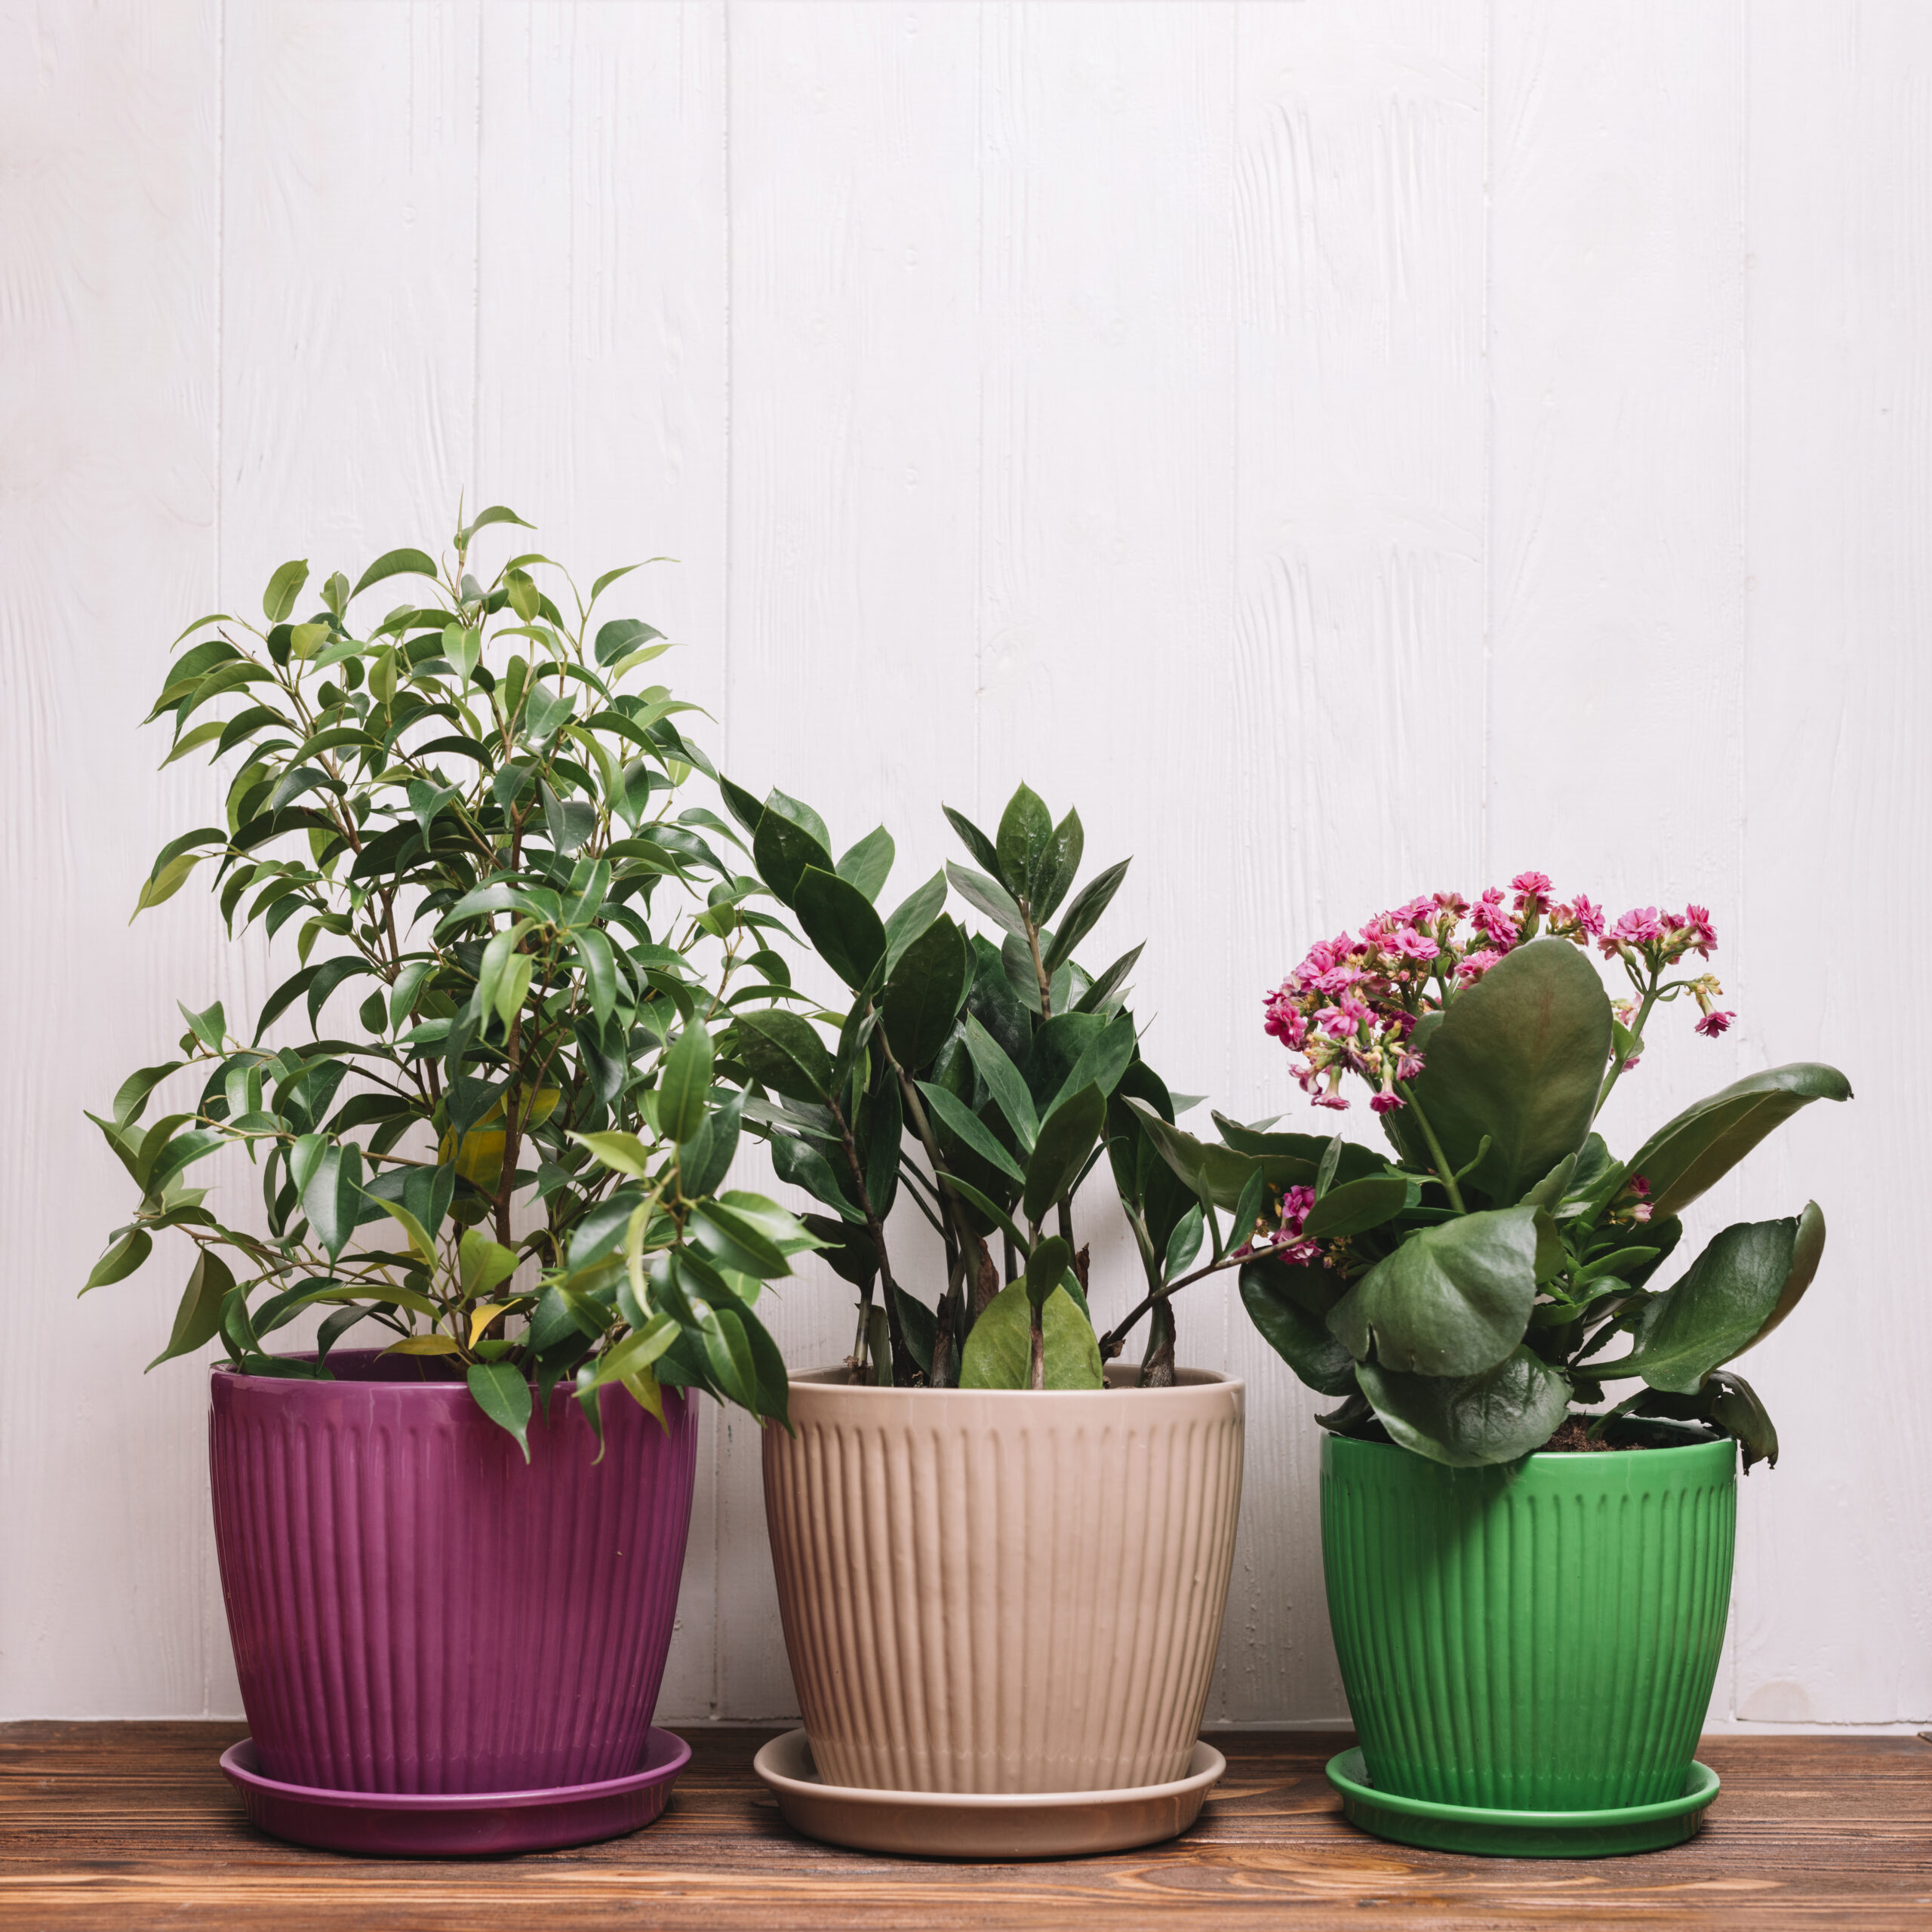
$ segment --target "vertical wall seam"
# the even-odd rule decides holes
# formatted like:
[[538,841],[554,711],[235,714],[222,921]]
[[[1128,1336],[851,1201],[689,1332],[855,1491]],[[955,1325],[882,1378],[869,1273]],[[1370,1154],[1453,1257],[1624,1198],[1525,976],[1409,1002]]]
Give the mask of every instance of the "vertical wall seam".
[[[1751,124],[1750,108],[1750,14],[1747,0],[1736,0],[1738,26],[1739,146],[1737,168],[1739,297],[1738,614],[1737,643],[1739,672],[1734,693],[1737,748],[1735,783],[1737,803],[1734,829],[1739,928],[1747,958],[1750,941],[1749,840],[1749,709],[1743,674],[1750,661],[1750,479],[1752,471],[1750,356],[1752,295],[1749,261]],[[1725,1614],[1731,1639],[1726,1681],[1726,1717],[1736,1722],[1740,1703],[1741,1623],[1735,1611],[1739,1585],[1734,1562]]]
[[480,491],[476,501],[481,504],[481,447],[480,429],[481,363],[481,246],[483,234],[483,136],[485,11],[481,0],[478,0],[475,47],[474,134],[472,169],[472,440],[469,463],[471,488]]
[[983,821],[982,752],[983,720],[986,611],[986,353],[985,285],[987,269],[986,241],[986,147],[985,134],[986,0],[979,0],[976,18],[975,146],[976,163],[976,443],[973,748],[973,811],[976,823]]
[[1495,396],[1492,365],[1491,306],[1493,283],[1494,130],[1495,0],[1486,0],[1481,100],[1483,157],[1481,355],[1483,404],[1483,526],[1481,534],[1482,713],[1481,808],[1481,874],[1485,881],[1491,876],[1491,721],[1493,712],[1494,531],[1495,505]]
[[[735,241],[733,183],[733,69],[731,0],[724,0],[721,10],[720,130],[723,262],[720,294],[723,355],[721,412],[722,459],[721,643],[724,700],[719,729],[725,770],[731,770],[734,688],[735,451],[734,430],[735,341],[734,304]],[[720,1411],[711,1432],[711,1609],[709,1718],[716,1722],[723,1709],[724,1626],[721,1549],[728,1432]]]

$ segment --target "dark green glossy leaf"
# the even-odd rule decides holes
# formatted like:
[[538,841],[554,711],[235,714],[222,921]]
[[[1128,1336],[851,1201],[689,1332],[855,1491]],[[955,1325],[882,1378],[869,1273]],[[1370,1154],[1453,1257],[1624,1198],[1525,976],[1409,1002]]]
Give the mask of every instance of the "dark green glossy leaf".
[[914,891],[884,920],[888,974],[893,972],[908,949],[938,918],[944,906],[947,885],[943,871]]
[[1571,1397],[1568,1381],[1526,1349],[1519,1348],[1481,1374],[1457,1380],[1396,1372],[1366,1362],[1356,1368],[1359,1385],[1392,1438],[1402,1447],[1451,1466],[1479,1466],[1512,1461],[1541,1447],[1565,1419]]
[[1037,898],[1041,872],[1051,849],[1054,827],[1050,812],[1041,799],[1023,783],[1017,789],[1004,811],[995,841],[999,860],[999,877],[1015,897]]
[[869,899],[859,888],[830,870],[814,864],[806,867],[798,878],[792,900],[801,924],[819,954],[848,986],[855,989],[866,985],[886,955],[886,939],[882,923]]
[[1650,1137],[1629,1161],[1601,1174],[1589,1196],[1594,1208],[1613,1199],[1633,1177],[1647,1181],[1654,1215],[1678,1214],[1747,1155],[1777,1127],[1815,1099],[1844,1101],[1852,1097],[1849,1084],[1838,1070],[1823,1064],[1799,1062],[1750,1075],[1681,1112]]
[[836,861],[837,875],[857,888],[868,901],[875,902],[891,872],[896,852],[894,841],[882,824],[856,843]]
[[[768,801],[753,835],[752,854],[759,875],[780,900],[788,906],[794,904],[801,877],[811,868],[832,875],[836,866],[823,838],[776,806],[784,795],[774,791]],[[787,799],[785,803],[800,811],[809,811]]]
[[802,1017],[780,1011],[741,1014],[735,1021],[732,1034],[734,1052],[758,1081],[771,1090],[794,1100],[820,1103],[827,1099],[834,1086],[832,1057],[816,1029]]
[[152,1235],[143,1229],[131,1229],[115,1243],[96,1264],[80,1292],[84,1294],[94,1288],[118,1282],[139,1269],[152,1250]]
[[1054,1203],[1066,1195],[1080,1174],[1102,1131],[1106,1116],[1106,1098],[1097,1085],[1088,1084],[1060,1102],[1040,1124],[1038,1138],[1026,1160],[1023,1209],[1028,1223],[1037,1226]]
[[1675,1285],[1646,1303],[1634,1330],[1632,1354],[1589,1370],[1599,1380],[1614,1380],[1640,1375],[1654,1388],[1678,1393],[1694,1392],[1712,1370],[1747,1349],[1794,1306],[1814,1275],[1826,1240],[1823,1217],[1814,1202],[1798,1217],[1731,1226],[1715,1237]]
[[971,820],[950,806],[942,806],[943,814],[971,854],[977,865],[989,874],[997,875],[1000,869],[999,854],[993,841]]
[[1244,1263],[1238,1276],[1242,1302],[1257,1330],[1305,1384],[1326,1395],[1345,1396],[1356,1388],[1355,1364],[1348,1350],[1328,1330],[1325,1318],[1344,1289],[1336,1273],[1325,1268],[1289,1266],[1270,1256]]
[[909,1072],[927,1066],[951,1033],[964,998],[971,963],[958,928],[949,918],[937,918],[903,951],[886,983],[881,1001],[881,1019],[896,1059]]
[[703,1026],[694,1023],[685,1027],[666,1057],[659,1081],[658,1128],[665,1138],[679,1143],[691,1140],[703,1119],[712,1079],[714,1055],[711,1039]]
[[1016,1136],[1023,1152],[1030,1155],[1038,1137],[1039,1125],[1036,1109],[1023,1076],[998,1043],[975,1018],[969,1016],[964,1029],[964,1042],[978,1072]]
[[1069,1243],[1056,1235],[1039,1241],[1029,1255],[1025,1273],[1020,1278],[1031,1303],[1041,1307],[1052,1294],[1060,1290],[1073,1257]]
[[918,1087],[934,1118],[949,1133],[1017,1184],[1024,1185],[1024,1170],[968,1106],[947,1090],[933,1083],[920,1082]]
[[1011,897],[998,881],[971,869],[949,862],[945,868],[946,877],[957,891],[971,905],[998,924],[1010,934],[1024,942],[1026,937],[1026,918]]
[[1537,1210],[1514,1207],[1466,1215],[1417,1231],[1354,1284],[1327,1318],[1331,1330],[1360,1362],[1373,1353],[1385,1369],[1435,1377],[1476,1376],[1506,1358],[1523,1339],[1537,1290],[1540,1239]]
[[786,1134],[774,1132],[768,1137],[774,1168],[781,1180],[801,1188],[829,1207],[848,1223],[862,1223],[864,1217],[853,1204],[823,1152],[809,1143]]
[[1509,954],[1456,1000],[1428,1032],[1422,1050],[1426,1064],[1411,1091],[1435,1134],[1453,1172],[1469,1168],[1485,1136],[1491,1145],[1463,1183],[1496,1203],[1513,1203],[1585,1143],[1609,1060],[1612,1017],[1608,998],[1589,958],[1567,940],[1537,940]]
[[1071,958],[1073,950],[1103,915],[1124,878],[1131,861],[1123,860],[1100,872],[1081,890],[1069,906],[1045,954],[1044,961],[1050,974]]
[[1398,1177],[1371,1176],[1334,1186],[1314,1205],[1303,1225],[1303,1234],[1309,1239],[1326,1239],[1352,1236],[1380,1226],[1402,1212],[1407,1199],[1408,1183]]
[[1074,884],[1084,853],[1084,829],[1076,811],[1070,811],[1054,830],[1050,844],[1038,868],[1032,906],[1036,921],[1043,924],[1051,917]]

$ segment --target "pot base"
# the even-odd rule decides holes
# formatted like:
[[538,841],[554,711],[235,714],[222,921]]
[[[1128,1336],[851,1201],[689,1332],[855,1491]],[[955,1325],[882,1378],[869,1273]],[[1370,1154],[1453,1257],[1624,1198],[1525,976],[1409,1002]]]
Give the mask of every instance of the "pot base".
[[528,1791],[448,1795],[348,1792],[291,1785],[267,1777],[259,1769],[252,1738],[245,1738],[223,1754],[220,1768],[241,1792],[249,1818],[258,1829],[292,1843],[360,1855],[432,1858],[504,1855],[585,1844],[629,1834],[653,1822],[664,1809],[675,1780],[690,1758],[690,1746],[675,1735],[654,1727],[648,1731],[645,1764],[636,1774],[599,1783]]
[[1030,1794],[954,1794],[827,1786],[817,1776],[805,1730],[800,1727],[768,1742],[755,1757],[753,1770],[771,1789],[789,1824],[806,1835],[836,1845],[900,1856],[1003,1862],[1095,1854],[1140,1847],[1174,1837],[1192,1826],[1211,1787],[1226,1770],[1224,1756],[1205,1742],[1196,1742],[1186,1777],[1158,1786],[1111,1791]]
[[1719,1790],[1719,1779],[1709,1767],[1694,1760],[1684,1792],[1678,1798],[1645,1804],[1611,1809],[1541,1812],[1455,1805],[1380,1791],[1368,1781],[1361,1750],[1356,1747],[1337,1755],[1325,1767],[1328,1780],[1342,1796],[1343,1817],[1361,1829],[1386,1840],[1418,1847],[1481,1855],[1521,1857],[1583,1858],[1614,1856],[1660,1849],[1687,1841],[1699,1830],[1705,1810]]

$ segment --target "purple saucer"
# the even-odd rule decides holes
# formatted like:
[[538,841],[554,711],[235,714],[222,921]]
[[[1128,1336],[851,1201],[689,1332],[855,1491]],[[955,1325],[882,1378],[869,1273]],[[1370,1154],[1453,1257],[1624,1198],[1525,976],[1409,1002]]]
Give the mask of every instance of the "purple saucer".
[[652,1823],[664,1809],[675,1779],[690,1759],[689,1745],[669,1731],[654,1727],[648,1733],[645,1761],[640,1770],[626,1777],[588,1784],[528,1791],[446,1795],[347,1792],[288,1785],[260,1774],[252,1738],[245,1738],[223,1753],[220,1768],[242,1792],[250,1821],[265,1832],[293,1843],[368,1856],[439,1857],[501,1855],[580,1845],[626,1835]]

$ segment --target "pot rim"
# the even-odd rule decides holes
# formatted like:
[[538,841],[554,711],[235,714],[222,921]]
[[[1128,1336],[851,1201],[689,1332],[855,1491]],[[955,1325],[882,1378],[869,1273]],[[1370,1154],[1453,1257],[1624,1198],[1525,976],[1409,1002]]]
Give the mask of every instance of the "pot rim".
[[1322,1447],[1324,1455],[1340,1444],[1345,1453],[1370,1452],[1401,1456],[1451,1475],[1482,1474],[1488,1471],[1519,1472],[1533,1465],[1541,1470],[1571,1466],[1600,1466],[1606,1457],[1618,1459],[1606,1466],[1620,1468],[1629,1457],[1712,1457],[1713,1452],[1727,1451],[1733,1469],[1736,1466],[1737,1443],[1731,1436],[1715,1436],[1707,1441],[1659,1445],[1616,1447],[1602,1451],[1537,1451],[1507,1463],[1468,1466],[1446,1464],[1394,1443],[1377,1442],[1324,1432]]
[[791,1389],[831,1392],[860,1399],[881,1398],[916,1398],[924,1402],[939,1397],[1039,1402],[1043,1398],[1091,1400],[1127,1392],[1139,1398],[1172,1398],[1198,1395],[1212,1389],[1244,1392],[1244,1379],[1218,1370],[1183,1367],[1177,1370],[1177,1383],[1167,1388],[1140,1388],[1128,1380],[1114,1379],[1138,1374],[1130,1364],[1107,1364],[1108,1386],[1100,1389],[1025,1389],[903,1388],[831,1380],[848,1373],[843,1363],[800,1372],[789,1376]]

